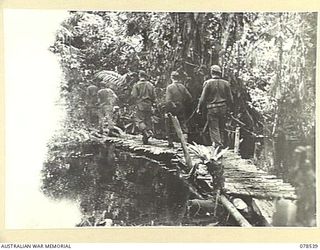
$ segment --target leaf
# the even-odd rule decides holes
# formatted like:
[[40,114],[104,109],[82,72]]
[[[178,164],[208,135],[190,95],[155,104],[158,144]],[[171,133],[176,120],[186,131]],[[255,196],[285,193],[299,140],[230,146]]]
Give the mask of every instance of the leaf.
[[116,85],[120,85],[125,81],[127,74],[121,75],[114,71],[104,70],[95,74],[96,79],[97,78],[100,78],[102,81]]
[[223,156],[229,149],[228,147],[224,149],[223,149],[217,154],[216,158],[217,160]]
[[214,142],[212,146],[214,150],[213,156],[214,154],[214,158],[218,153],[219,147],[218,145],[215,149]]

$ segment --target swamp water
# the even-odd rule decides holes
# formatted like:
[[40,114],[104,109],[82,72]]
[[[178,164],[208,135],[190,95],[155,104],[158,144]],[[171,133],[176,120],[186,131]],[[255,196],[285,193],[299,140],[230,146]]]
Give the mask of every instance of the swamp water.
[[188,200],[194,198],[185,183],[175,171],[170,171],[165,164],[151,159],[115,149],[113,145],[106,145],[93,142],[91,143],[82,143],[78,145],[52,148],[48,160],[44,165],[42,173],[42,190],[44,194],[56,200],[63,199],[71,200],[77,203],[82,217],[76,226],[169,226],[218,224],[210,213],[201,214],[198,210],[195,218],[191,218],[187,206]]

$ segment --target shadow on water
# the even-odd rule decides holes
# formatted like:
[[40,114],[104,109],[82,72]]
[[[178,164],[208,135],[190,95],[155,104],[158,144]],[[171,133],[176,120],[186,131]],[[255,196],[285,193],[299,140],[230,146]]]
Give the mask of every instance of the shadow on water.
[[188,225],[185,217],[187,208],[186,204],[191,196],[185,184],[176,173],[168,171],[156,161],[130,153],[115,149],[113,145],[108,145],[92,142],[69,146],[52,148],[48,160],[44,165],[43,171],[42,190],[47,196],[56,199],[68,198],[80,204],[82,219],[76,226],[150,226],[165,225],[169,226]]

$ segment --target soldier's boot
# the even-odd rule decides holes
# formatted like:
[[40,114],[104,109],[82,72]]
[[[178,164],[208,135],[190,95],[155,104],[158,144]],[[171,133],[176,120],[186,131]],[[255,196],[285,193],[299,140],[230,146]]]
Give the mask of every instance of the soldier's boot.
[[168,145],[169,148],[173,148],[174,146],[173,141],[174,137],[173,139],[173,135],[174,134],[170,133],[172,131],[169,131],[169,133],[167,133],[167,137]]
[[108,128],[108,136],[116,136],[119,134],[117,134],[115,129],[113,128]]
[[171,132],[171,127],[170,120],[167,114],[165,114],[165,128],[168,142],[168,146],[169,148],[173,148],[174,147],[173,140],[173,136]]
[[101,118],[99,121],[99,131],[102,135],[104,132],[105,123],[103,119]]
[[148,139],[144,134],[142,139],[143,143],[144,144],[146,145],[149,144]]
[[102,134],[104,134],[104,127],[105,126],[101,125],[100,126],[99,132]]
[[148,139],[149,139],[149,135],[147,131],[145,129],[142,133],[142,138],[143,144],[149,144]]
[[173,140],[172,137],[168,137],[168,147],[170,148],[174,148]]

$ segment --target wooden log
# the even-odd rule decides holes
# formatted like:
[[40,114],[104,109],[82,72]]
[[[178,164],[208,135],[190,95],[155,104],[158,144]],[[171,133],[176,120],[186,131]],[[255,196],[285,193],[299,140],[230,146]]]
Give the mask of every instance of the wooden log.
[[240,127],[237,126],[236,128],[235,135],[234,149],[234,153],[238,154],[240,145]]
[[184,182],[190,193],[194,195],[196,198],[201,200],[205,198],[193,187],[193,186],[187,179],[183,178],[182,179]]
[[270,226],[272,225],[272,221],[273,213],[275,212],[275,208],[272,201],[264,200],[253,198],[252,201],[252,205],[253,209],[257,214],[263,218],[265,226]]
[[259,141],[255,141],[254,146],[254,153],[253,158],[255,163],[259,162],[258,161],[258,154],[260,143]]
[[218,205],[220,194],[221,192],[219,188],[216,193],[215,205],[214,210],[214,216],[216,216],[216,213]]
[[169,113],[168,115],[171,120],[172,120],[173,126],[174,127],[178,137],[180,140],[184,155],[187,166],[190,169],[194,168],[193,167],[192,161],[188,150],[187,147],[187,143],[183,135],[179,121],[176,117]]
[[297,196],[294,194],[279,194],[271,193],[267,194],[254,192],[253,191],[249,191],[246,189],[239,189],[237,188],[233,189],[225,187],[225,193],[229,194],[230,195],[236,195],[234,196],[240,195],[247,196],[253,198],[269,200],[272,200],[277,198],[281,198],[291,200],[297,200]]
[[252,227],[252,226],[242,215],[234,206],[224,195],[220,195],[220,200],[223,205],[230,213],[234,219],[238,222],[241,227]]
[[197,208],[194,210],[198,210],[213,211],[215,207],[215,203],[214,200],[209,199],[205,200],[201,199],[192,199],[194,200],[190,200],[187,202],[187,206],[190,208],[188,209]]

